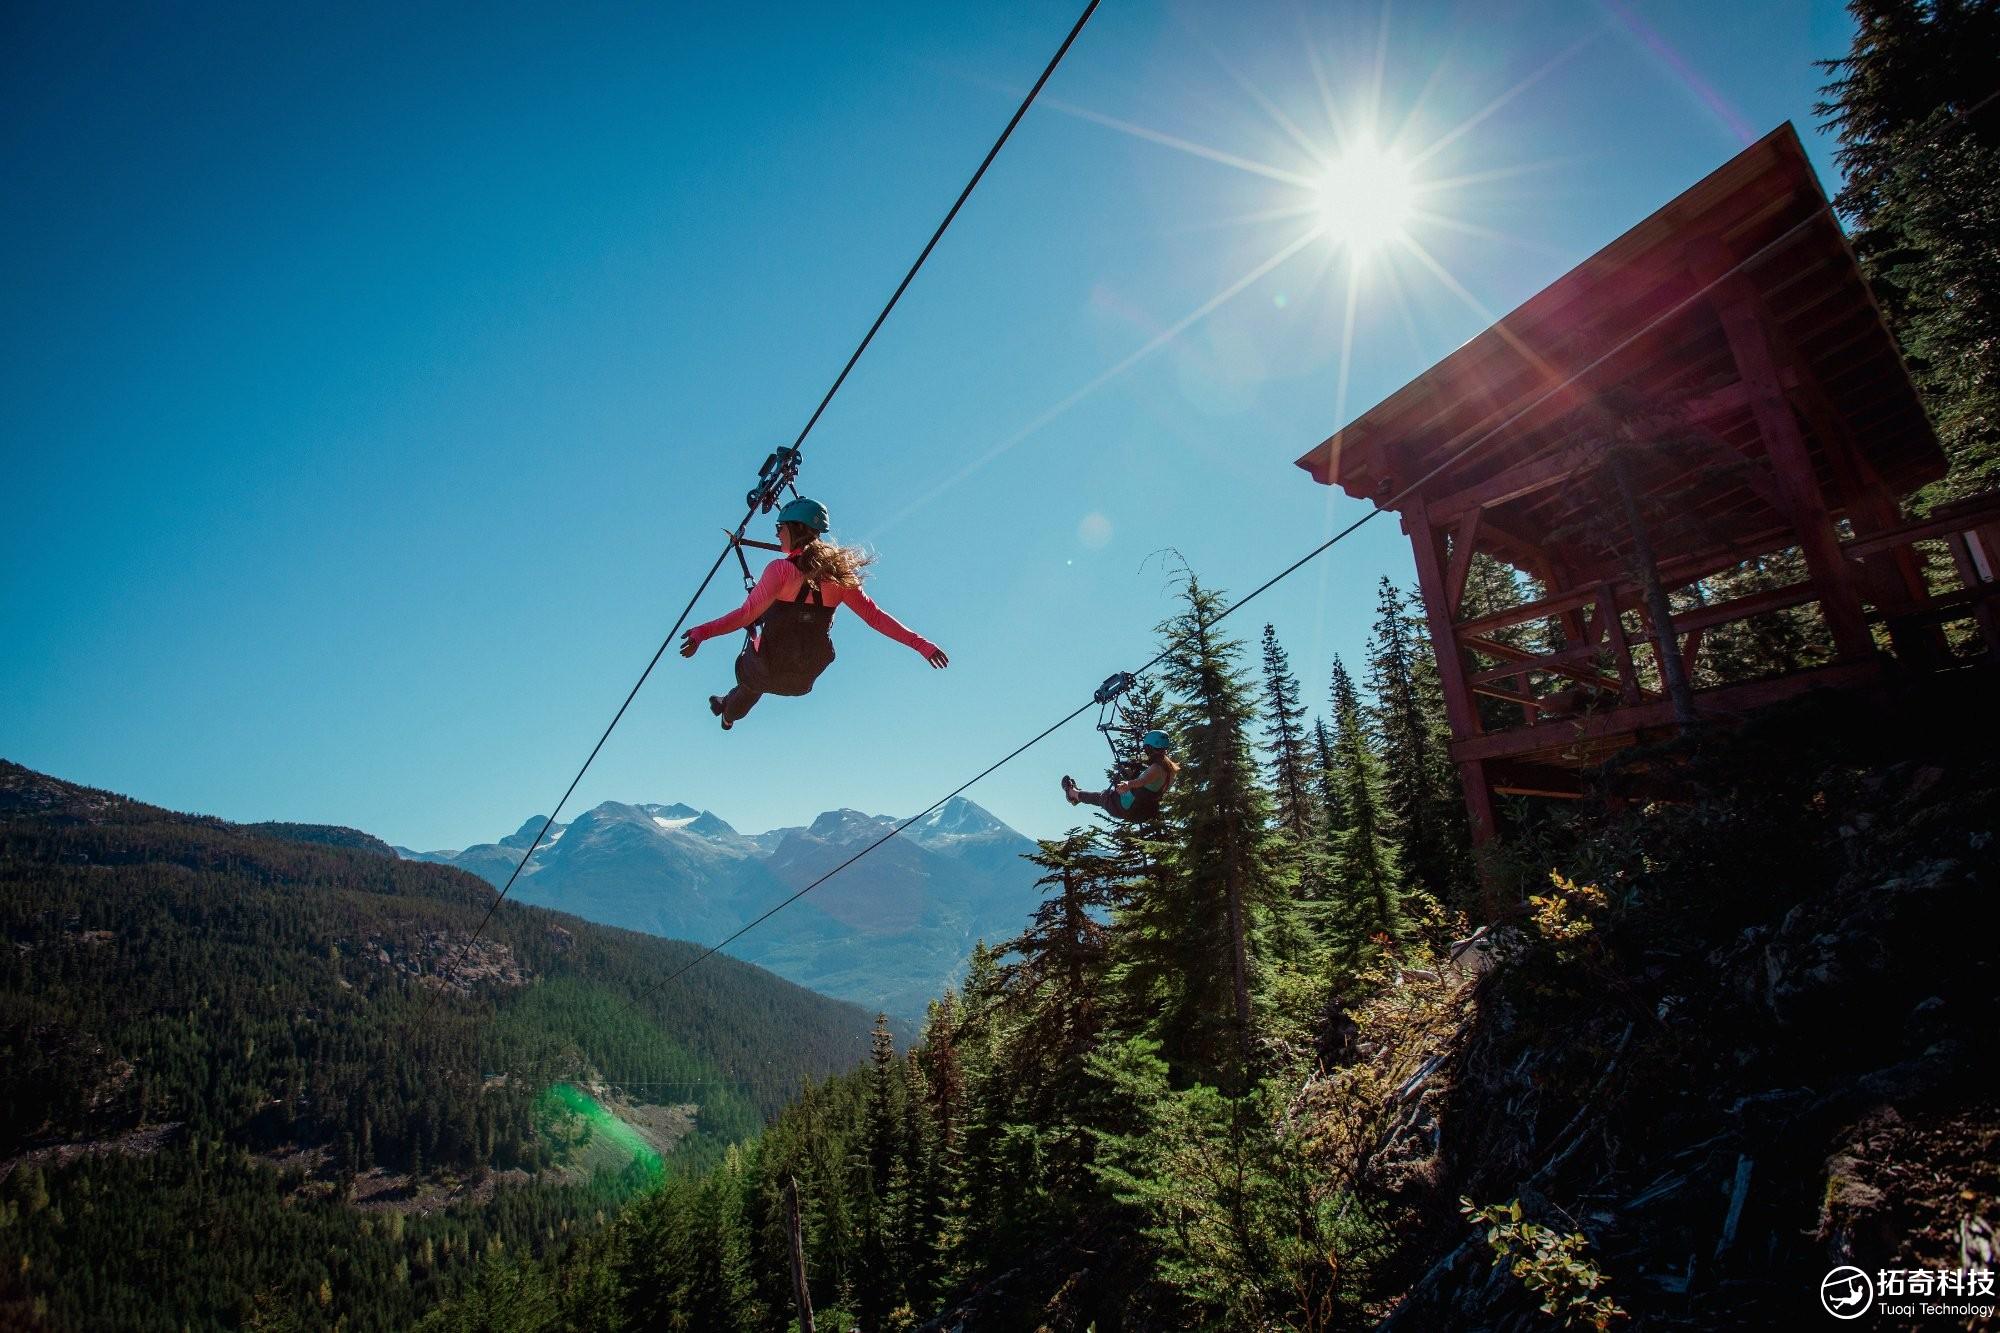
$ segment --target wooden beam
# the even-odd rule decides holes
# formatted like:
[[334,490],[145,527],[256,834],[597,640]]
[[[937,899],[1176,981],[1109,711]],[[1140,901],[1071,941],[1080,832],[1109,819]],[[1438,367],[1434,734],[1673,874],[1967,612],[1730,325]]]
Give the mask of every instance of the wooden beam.
[[1978,509],[1963,510],[1908,523],[1863,537],[1857,537],[1842,543],[1842,549],[1849,557],[1860,558],[1877,554],[1917,542],[1942,538],[1955,534],[1974,531],[2000,516],[2000,496],[1994,496],[1990,507],[1993,514],[1989,517]]
[[1795,606],[1814,600],[1817,594],[1811,582],[1801,582],[1763,590],[1723,602],[1706,605],[1676,615],[1674,621],[1676,629],[1697,634],[1708,628]]
[[1751,391],[1751,408],[1785,503],[1785,515],[1796,531],[1808,570],[1820,589],[1821,604],[1839,655],[1850,662],[1872,658],[1876,652],[1848,566],[1815,474],[1808,446],[1783,388],[1777,359],[1766,324],[1767,313],[1753,282],[1733,268],[1733,259],[1720,241],[1712,241],[1690,253],[1699,275],[1713,277],[1708,297],[1720,320],[1741,380]]
[[[1689,398],[1682,405],[1691,420],[1703,422],[1749,410],[1752,402],[1752,389],[1741,380],[1706,394]],[[1782,372],[1781,381],[1784,388],[1790,390],[1798,387],[1798,374],[1788,367]]]
[[[1562,676],[1585,683],[1597,684],[1614,691],[1619,687],[1615,679],[1590,670],[1584,665],[1594,662],[1605,650],[1596,641],[1571,645],[1553,654],[1523,656],[1508,659],[1504,665],[1477,671],[1470,676],[1469,683],[1475,687],[1509,679],[1524,670]],[[1490,652],[1509,646],[1493,640],[1471,640],[1465,645],[1476,651]]]
[[[1859,439],[1816,376],[1801,349],[1782,326],[1772,331],[1779,355],[1802,381],[1796,398],[1826,452],[1841,490],[1843,507],[1856,533],[1864,536],[1897,528],[1905,521],[1900,505],[1863,449]],[[1876,607],[1893,614],[1912,611],[1929,593],[1916,553],[1905,546],[1859,562],[1857,569],[1859,588]],[[1934,670],[1949,659],[1949,649],[1940,628],[1917,628],[1891,619],[1890,638],[1898,657],[1914,665]]]
[[1442,523],[1454,521],[1475,510],[1501,504],[1566,480],[1589,462],[1601,449],[1597,441],[1567,447],[1536,461],[1508,468],[1484,480],[1438,498],[1430,507],[1434,520]]
[[[1421,495],[1411,497],[1402,522],[1411,539],[1422,599],[1439,673],[1439,682],[1448,722],[1455,737],[1472,738],[1481,734],[1476,702],[1465,680],[1464,658],[1450,613],[1436,529]],[[1467,809],[1470,838],[1475,849],[1489,844],[1498,833],[1491,789],[1480,764],[1466,762],[1457,766]]]
[[1759,390],[1752,407],[1785,502],[1786,515],[1798,533],[1801,551],[1814,581],[1820,585],[1820,600],[1839,655],[1848,660],[1866,660],[1876,652],[1839,540],[1817,481],[1807,445],[1777,380],[1758,306],[1740,299],[1722,308],[1720,315],[1744,378]]
[[[1493,802],[1493,790],[1481,763],[1471,762],[1457,765],[1468,813],[1470,840],[1475,850],[1490,844],[1498,834],[1497,818]],[[1483,901],[1491,896],[1493,887],[1483,867],[1481,873],[1483,907],[1489,920],[1497,913],[1497,902]]]
[[1638,704],[1645,693],[1640,685],[1633,663],[1622,620],[1618,610],[1616,590],[1610,583],[1600,584],[1603,612],[1604,637],[1611,650],[1620,683],[1621,700],[1627,705]]
[[[1552,555],[1546,561],[1543,573],[1545,590],[1553,595],[1571,590],[1576,580],[1567,563]],[[1557,614],[1566,643],[1574,645],[1586,642],[1586,625],[1579,611],[1573,608]]]
[[1483,509],[1474,507],[1460,520],[1454,533],[1446,586],[1451,619],[1456,620],[1460,609],[1476,545]]
[[[1609,648],[1596,642],[1565,649],[1555,654],[1541,655],[1494,640],[1479,638],[1462,638],[1461,643],[1470,650],[1502,658],[1510,665],[1472,677],[1473,682],[1484,683],[1488,680],[1506,679],[1508,674],[1524,669],[1538,669],[1613,693],[1621,693],[1623,683],[1616,678],[1574,663],[1581,661],[1593,661],[1600,655],[1610,656]],[[1642,698],[1658,698],[1658,693],[1640,686]]]
[[1420,590],[1440,676],[1440,685],[1448,721],[1455,735],[1466,736],[1478,735],[1480,728],[1477,711],[1465,678],[1464,662],[1455,626],[1450,615],[1445,572],[1439,550],[1439,539],[1422,496],[1412,496],[1404,514],[1404,524],[1412,543]]
[[1704,629],[1697,627],[1687,632],[1681,648],[1684,664],[1691,680],[1697,676],[1699,657],[1704,641]]
[[[1552,749],[1551,737],[1560,733],[1568,744],[1607,739],[1673,725],[1671,701],[1657,701],[1533,728],[1520,728],[1452,742],[1449,757],[1462,765]],[[1733,686],[1721,686],[1695,693],[1697,713],[1705,717],[1724,718],[1798,696],[1819,688],[1849,688],[1880,681],[1883,670],[1877,660],[1833,665]]]
[[1567,592],[1492,613],[1458,624],[1457,629],[1463,635],[1482,635],[1492,630],[1506,628],[1538,619],[1544,619],[1591,603],[1600,595],[1596,588]]
[[1579,799],[1584,793],[1583,775],[1576,769],[1509,761],[1495,761],[1486,766],[1489,779],[1499,794],[1564,799]]
[[1745,485],[1776,513],[1784,515],[1786,501],[1768,464],[1747,456],[1721,436],[1707,429],[1698,429],[1691,433],[1693,438],[1735,471]]

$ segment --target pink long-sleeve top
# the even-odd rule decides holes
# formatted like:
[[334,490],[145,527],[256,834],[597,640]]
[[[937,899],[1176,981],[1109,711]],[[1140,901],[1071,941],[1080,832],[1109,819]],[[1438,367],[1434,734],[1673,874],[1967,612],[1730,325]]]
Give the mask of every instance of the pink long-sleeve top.
[[[796,599],[803,582],[803,575],[789,559],[781,557],[770,562],[740,608],[688,631],[688,635],[697,643],[753,625],[775,601]],[[829,580],[820,584],[821,599],[829,607],[849,606],[862,621],[879,632],[928,658],[938,653],[938,647],[882,610],[862,589]]]

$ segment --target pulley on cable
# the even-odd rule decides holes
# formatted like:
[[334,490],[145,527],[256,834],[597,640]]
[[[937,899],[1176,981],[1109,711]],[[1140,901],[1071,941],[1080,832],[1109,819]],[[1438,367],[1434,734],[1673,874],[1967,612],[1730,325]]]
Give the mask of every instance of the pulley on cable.
[[[742,550],[743,545],[784,554],[786,547],[747,538],[744,534],[750,520],[759,513],[769,513],[777,504],[780,491],[787,490],[797,499],[796,478],[802,463],[802,451],[795,447],[781,447],[770,454],[761,466],[757,481],[746,495],[746,516],[734,532],[725,531],[742,573],[744,588],[747,593],[755,587],[756,580],[751,574]],[[746,630],[746,646],[754,646],[754,628]]]

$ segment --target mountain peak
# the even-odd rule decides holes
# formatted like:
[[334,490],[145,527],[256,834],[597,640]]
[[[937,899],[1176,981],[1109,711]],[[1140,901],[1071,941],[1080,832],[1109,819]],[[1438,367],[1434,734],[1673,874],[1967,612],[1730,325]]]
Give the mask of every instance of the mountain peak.
[[933,832],[951,834],[972,834],[983,833],[1008,827],[996,817],[974,802],[961,796],[953,796],[938,809],[920,821],[917,826]]
[[892,822],[888,816],[872,816],[857,810],[843,808],[821,813],[814,821],[808,831],[814,837],[830,840],[849,839],[874,830],[878,827]]
[[686,827],[686,831],[708,837],[721,836],[734,836],[738,833],[733,827],[709,811],[703,810]]
[[[510,848],[525,849],[535,840],[548,820],[547,816],[538,814],[525,820],[515,833],[499,840],[497,845]],[[550,826],[548,836],[543,839],[544,845],[559,837],[565,826],[558,823]]]

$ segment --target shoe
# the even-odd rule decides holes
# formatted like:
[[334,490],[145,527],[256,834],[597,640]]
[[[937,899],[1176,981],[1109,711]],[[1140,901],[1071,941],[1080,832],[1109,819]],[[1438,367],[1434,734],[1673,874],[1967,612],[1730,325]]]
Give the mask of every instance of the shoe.
[[708,696],[708,702],[712,715],[721,716],[724,709],[724,696]]
[[1061,780],[1062,787],[1068,803],[1072,805],[1079,803],[1078,786],[1070,775],[1064,775]]

